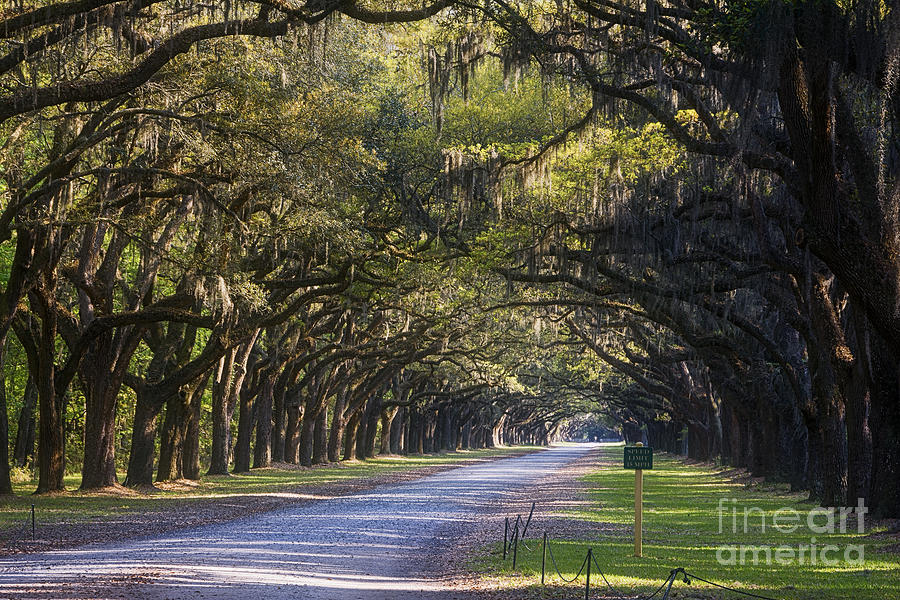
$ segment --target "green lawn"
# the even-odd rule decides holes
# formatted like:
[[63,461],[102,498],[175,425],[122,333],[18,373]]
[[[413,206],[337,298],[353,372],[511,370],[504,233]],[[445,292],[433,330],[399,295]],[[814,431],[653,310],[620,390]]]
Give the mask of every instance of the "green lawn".
[[424,467],[446,465],[510,454],[518,454],[536,450],[536,447],[516,447],[454,452],[419,456],[393,456],[307,468],[276,468],[254,469],[250,473],[228,476],[204,476],[201,482],[177,485],[151,493],[140,493],[123,489],[111,494],[107,492],[91,493],[75,491],[80,483],[80,476],[66,477],[66,487],[72,491],[61,494],[34,496],[35,482],[14,485],[15,495],[11,497],[0,497],[0,539],[6,534],[20,534],[23,528],[30,529],[30,506],[35,503],[39,524],[90,522],[111,517],[126,517],[130,513],[146,511],[161,512],[175,504],[182,505],[193,502],[208,502],[212,499],[227,503],[228,498],[252,495],[309,497],[320,486],[344,482],[349,483],[370,478]]
[[[840,512],[836,516],[836,533],[819,533],[808,526],[809,515],[816,507],[798,495],[770,485],[746,485],[723,476],[720,469],[686,465],[675,459],[656,455],[653,470],[644,472],[644,558],[633,557],[634,472],[622,469],[622,446],[603,447],[603,464],[585,480],[590,485],[591,506],[573,516],[595,524],[602,534],[584,533],[591,542],[554,539],[550,530],[552,549],[565,578],[573,577],[584,559],[588,546],[592,547],[597,563],[612,584],[627,593],[648,593],[656,589],[675,567],[682,567],[696,576],[749,592],[785,600],[841,599],[876,600],[900,597],[900,555],[884,551],[892,543],[896,551],[898,539],[884,535],[884,527],[867,523],[865,534],[857,534],[857,517],[849,515],[845,533],[840,533]],[[557,576],[549,578],[550,588],[542,591],[531,583],[540,578],[541,546],[539,538],[527,540],[532,552],[520,546],[518,571],[527,581],[512,572],[510,561],[501,562],[498,545],[481,566],[507,580],[508,585],[531,585],[532,597],[562,597],[563,589],[572,598],[577,584],[563,584]],[[743,596],[718,590],[695,580],[689,585],[676,581],[671,597],[738,598]],[[828,528],[826,515],[814,513],[813,525],[817,531]],[[605,586],[594,568],[592,585],[600,594]],[[829,544],[838,547],[825,552],[826,559],[835,559],[835,564],[823,564],[821,550]],[[789,534],[793,510],[797,511],[800,526]],[[816,545],[816,564],[811,563],[809,546]],[[781,530],[772,526],[777,510],[784,509],[777,517]],[[744,509],[752,509],[745,532]],[[864,554],[861,559],[853,547],[862,547]],[[735,553],[722,549],[737,545]],[[742,561],[740,545],[747,547]],[[771,553],[772,561],[766,560],[766,548]],[[799,546],[805,547],[801,561]]]

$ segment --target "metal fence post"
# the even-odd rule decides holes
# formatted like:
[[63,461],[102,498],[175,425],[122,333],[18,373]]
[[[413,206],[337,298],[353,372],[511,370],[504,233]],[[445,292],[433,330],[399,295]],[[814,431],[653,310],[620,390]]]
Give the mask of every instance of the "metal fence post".
[[517,523],[514,531],[513,538],[513,561],[512,565],[514,570],[516,568],[517,560],[517,550],[519,538],[519,534],[518,523]]
[[589,548],[586,560],[586,573],[585,596],[585,600],[589,600],[590,588],[591,563],[592,561],[592,550],[593,549]]
[[505,519],[504,533],[503,546],[503,558],[505,561],[507,554],[507,544],[509,525],[509,519],[508,515]]
[[523,534],[523,538],[526,533],[532,519],[536,504],[533,500],[531,507],[527,520],[524,523]]
[[544,586],[545,582],[545,566],[546,562],[547,540],[547,532],[545,531],[543,535],[542,550],[542,558],[541,585]]
[[31,506],[32,538],[33,543],[36,539],[36,535],[35,514],[35,506],[33,503]]

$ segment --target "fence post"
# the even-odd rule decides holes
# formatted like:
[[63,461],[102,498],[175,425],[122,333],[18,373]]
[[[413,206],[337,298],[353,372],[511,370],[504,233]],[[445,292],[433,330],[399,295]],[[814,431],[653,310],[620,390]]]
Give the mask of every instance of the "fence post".
[[[634,557],[642,557],[642,501],[643,479],[643,470],[639,468],[635,470],[635,513],[634,536]],[[635,446],[640,447],[644,445],[639,441]]]
[[592,561],[592,549],[589,547],[586,562],[586,573],[585,596],[585,600],[589,600],[590,588],[591,563]]
[[509,525],[509,519],[508,515],[505,519],[504,533],[503,546],[503,559],[505,560],[507,556],[507,544]]
[[35,518],[35,506],[33,503],[31,506],[32,538],[32,542],[36,541],[36,536],[35,529],[36,531]]
[[542,550],[542,562],[541,581],[541,585],[544,586],[545,580],[545,565],[546,561],[547,541],[547,532],[545,531],[543,535]]
[[517,550],[519,538],[518,522],[514,530],[513,539],[513,561],[512,565],[514,570],[516,568],[517,560]]
[[671,574],[670,573],[670,578],[668,582],[668,586],[661,600],[667,600],[669,596],[672,587],[675,581],[677,574],[678,570],[673,570]]
[[532,519],[533,514],[535,509],[536,503],[537,502],[533,501],[531,507],[528,517],[524,524],[523,532],[523,536],[525,535]]

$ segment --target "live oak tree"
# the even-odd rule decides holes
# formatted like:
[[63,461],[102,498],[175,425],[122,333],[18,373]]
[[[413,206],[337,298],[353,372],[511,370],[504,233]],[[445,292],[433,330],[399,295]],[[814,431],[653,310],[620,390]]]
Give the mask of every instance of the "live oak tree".
[[[531,14],[521,5],[496,2],[484,10],[510,36],[510,55],[538,59],[544,68],[580,81],[592,97],[589,114],[610,113],[658,122],[695,164],[721,162],[719,181],[738,180],[729,197],[731,204],[746,203],[756,216],[752,227],[762,260],[797,279],[808,319],[805,340],[810,349],[812,402],[800,404],[811,428],[811,461],[824,460],[825,485],[816,495],[829,503],[844,503],[848,488],[842,427],[849,418],[856,473],[867,472],[872,479],[853,482],[854,495],[869,498],[879,511],[897,511],[896,471],[897,373],[896,282],[896,141],[891,132],[896,120],[896,12],[878,4],[736,2],[724,5],[597,2],[585,0],[563,11]],[[781,229],[783,242],[769,236],[763,213],[770,202],[779,213],[795,217]],[[872,358],[885,369],[866,376]],[[877,432],[871,431],[865,417],[871,408]],[[850,338],[870,340],[851,349]],[[840,310],[842,297],[849,299],[848,310]],[[694,116],[687,123],[680,117],[687,111]],[[791,260],[799,246],[802,261]]]
[[[0,381],[16,428],[15,461],[27,461],[30,417],[38,408],[38,491],[61,490],[67,457],[77,456],[84,488],[111,486],[124,466],[128,485],[263,467],[279,461],[303,463],[511,443],[548,443],[573,416],[597,413],[626,435],[671,450],[705,460],[717,458],[793,485],[832,506],[864,497],[879,514],[900,513],[897,474],[900,450],[897,354],[897,11],[878,3],[669,2],[473,3],[442,0],[426,5],[328,4],[255,0],[203,4],[162,0],[99,0],[41,3],[0,12],[0,194],[0,286]],[[84,424],[66,417],[83,409]]]

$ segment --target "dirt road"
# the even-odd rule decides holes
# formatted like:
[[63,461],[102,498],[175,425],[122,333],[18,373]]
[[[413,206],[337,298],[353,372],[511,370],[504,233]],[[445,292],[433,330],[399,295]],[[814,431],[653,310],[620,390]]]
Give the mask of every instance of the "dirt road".
[[97,598],[186,599],[190,598],[342,600],[404,599],[449,600],[460,597],[429,570],[430,557],[453,547],[490,504],[512,496],[590,451],[591,445],[566,445],[523,456],[455,469],[410,482],[380,487],[370,491],[286,508],[237,520],[140,540],[0,559],[0,598]]

